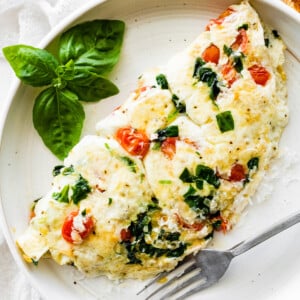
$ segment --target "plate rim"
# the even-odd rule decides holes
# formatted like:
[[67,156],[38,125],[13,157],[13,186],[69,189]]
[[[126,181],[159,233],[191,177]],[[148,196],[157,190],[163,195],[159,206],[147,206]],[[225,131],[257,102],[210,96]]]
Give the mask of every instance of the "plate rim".
[[[41,296],[45,296],[45,294],[41,291],[30,270],[24,266],[20,259],[20,253],[11,234],[12,229],[9,228],[6,220],[7,218],[4,212],[1,189],[0,191],[0,224],[5,240],[12,256],[19,270],[24,273],[26,278],[33,288],[38,291]],[[87,13],[94,8],[110,0],[89,0],[89,2],[85,4],[80,8],[75,10],[75,11],[61,21],[48,32],[45,37],[35,46],[39,48],[45,48],[64,30],[74,22],[75,22],[83,15]],[[10,108],[14,98],[20,89],[26,87],[18,78],[14,78],[4,102],[3,109],[0,115],[0,155],[3,142],[3,135]],[[300,14],[281,0],[254,0],[254,2],[259,2],[267,4],[267,5],[276,9],[292,19],[300,25]],[[247,0],[252,4],[253,0]]]

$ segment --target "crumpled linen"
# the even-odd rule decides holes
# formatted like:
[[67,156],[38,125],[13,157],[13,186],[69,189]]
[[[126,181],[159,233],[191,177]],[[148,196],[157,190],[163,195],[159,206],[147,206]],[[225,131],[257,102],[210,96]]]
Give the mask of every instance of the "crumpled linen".
[[[0,48],[10,45],[22,43],[34,46],[38,46],[40,42],[52,28],[56,26],[63,18],[67,17],[76,10],[88,5],[88,2],[98,2],[94,0],[0,0]],[[18,268],[11,255],[2,232],[2,228],[0,228],[0,300],[43,300],[35,289],[31,287],[24,274]],[[4,58],[1,49],[0,54],[0,108],[1,118],[6,103],[5,102],[8,95],[11,84],[14,80],[15,76],[9,65]]]

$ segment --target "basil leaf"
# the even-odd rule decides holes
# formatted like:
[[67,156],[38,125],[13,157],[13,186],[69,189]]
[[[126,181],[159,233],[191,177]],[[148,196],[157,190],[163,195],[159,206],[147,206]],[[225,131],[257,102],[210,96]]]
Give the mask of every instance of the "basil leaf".
[[59,57],[62,63],[65,64],[69,62],[67,61],[73,60],[76,68],[81,70],[93,72],[99,74],[107,74],[114,66],[118,62],[123,39],[125,26],[124,22],[117,20],[95,20],[82,23],[73,27],[61,35],[59,42]]
[[74,79],[73,79],[67,83],[68,89],[76,93],[79,98],[79,100],[83,101],[92,102],[115,95],[119,92],[119,89],[109,80],[95,73],[89,72],[82,69],[79,73],[75,75]]
[[76,95],[70,91],[66,90],[60,90],[53,87],[50,87],[39,94],[35,101],[33,109],[33,120],[34,126],[38,132],[46,146],[60,159],[64,159],[75,144],[79,141],[85,116],[83,108]]
[[56,69],[58,66],[58,62],[54,56],[45,50],[25,45],[14,45],[3,48],[3,53],[5,57],[8,61],[13,69],[17,77],[24,83],[35,87],[39,86],[43,86],[51,84],[52,80],[57,77],[56,73]]
[[220,113],[216,115],[217,123],[221,132],[223,133],[229,131],[233,130],[234,128],[234,120],[232,116],[231,111],[227,111]]

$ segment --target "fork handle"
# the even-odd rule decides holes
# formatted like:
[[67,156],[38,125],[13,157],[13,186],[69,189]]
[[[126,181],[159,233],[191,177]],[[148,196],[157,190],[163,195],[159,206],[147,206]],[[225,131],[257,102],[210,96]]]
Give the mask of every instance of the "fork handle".
[[261,243],[275,235],[279,233],[300,222],[300,212],[298,212],[281,221],[276,224],[255,237],[244,241],[236,245],[230,249],[229,250],[234,257],[239,255],[249,250],[255,246]]

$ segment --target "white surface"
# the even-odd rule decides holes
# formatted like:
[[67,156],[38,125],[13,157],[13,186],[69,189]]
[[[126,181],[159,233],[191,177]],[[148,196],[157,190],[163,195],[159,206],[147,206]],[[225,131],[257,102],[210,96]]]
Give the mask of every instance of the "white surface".
[[[47,191],[50,182],[51,170],[57,162],[43,145],[32,127],[31,114],[33,101],[35,93],[33,89],[21,86],[13,99],[4,128],[0,156],[0,182],[4,231],[13,254],[19,266],[43,295],[45,299],[106,299],[144,299],[135,296],[135,292],[142,285],[136,282],[124,282],[119,285],[113,285],[103,278],[90,280],[84,279],[70,267],[60,267],[50,261],[41,262],[38,268],[25,264],[14,246],[15,237],[25,229],[28,218],[28,211],[31,201]],[[76,21],[98,18],[117,18],[126,21],[127,27],[121,60],[111,77],[120,86],[121,94],[96,104],[84,105],[87,116],[84,133],[93,133],[95,122],[127,97],[141,71],[153,66],[162,64],[172,55],[187,45],[202,30],[209,19],[216,16],[229,4],[235,2],[230,0],[122,0],[108,0],[87,13]],[[244,299],[285,299],[298,300],[300,293],[300,243],[298,239],[300,227],[296,226],[235,260],[226,276],[215,286],[205,291],[200,295],[206,300],[229,299],[233,300]],[[226,248],[243,239],[262,230],[290,213],[300,209],[299,193],[300,169],[300,146],[299,113],[300,109],[299,98],[300,63],[291,54],[287,52],[287,63],[290,116],[290,121],[282,140],[282,155],[265,181],[259,194],[253,199],[253,203],[239,225],[226,237],[219,235],[214,243],[215,247]],[[64,16],[80,5],[80,1],[71,0],[57,1],[2,1],[5,5],[0,1],[0,24],[8,24],[10,29],[5,31],[0,25],[0,46],[20,41],[35,45]],[[277,29],[293,53],[300,53],[300,26],[299,15],[278,1],[252,1],[263,18]],[[23,276],[18,271],[9,254],[2,237],[0,237],[0,269],[5,271],[0,273],[0,299],[38,299],[37,293],[30,290]],[[8,95],[8,88],[14,76],[2,59],[1,66],[0,90],[3,96]],[[6,103],[1,102],[1,112],[5,113]],[[49,36],[56,36],[53,30]],[[14,20],[19,20],[17,27]]]

